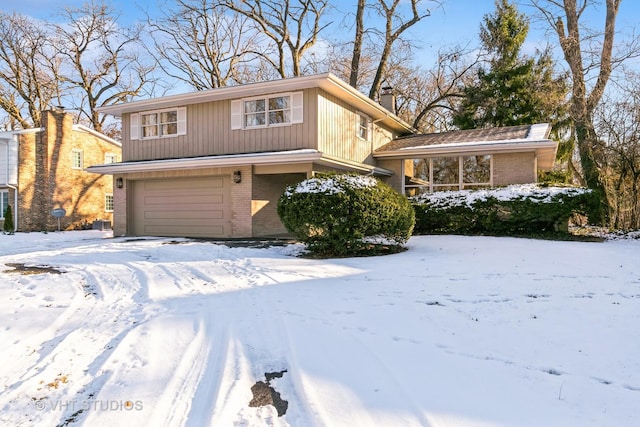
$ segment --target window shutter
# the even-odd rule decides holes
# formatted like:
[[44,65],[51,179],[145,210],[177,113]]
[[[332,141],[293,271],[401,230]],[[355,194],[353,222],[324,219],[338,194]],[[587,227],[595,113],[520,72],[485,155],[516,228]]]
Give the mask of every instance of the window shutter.
[[231,129],[233,130],[242,128],[242,116],[243,118],[242,109],[242,100],[231,100]]
[[291,99],[292,105],[291,109],[292,113],[291,123],[294,124],[303,122],[303,92],[296,92],[291,94]]
[[130,138],[131,140],[135,140],[139,139],[139,114],[137,113],[133,113],[135,114],[131,114],[129,119],[130,121]]
[[186,127],[186,107],[182,107],[177,109],[177,135],[186,135],[187,131]]

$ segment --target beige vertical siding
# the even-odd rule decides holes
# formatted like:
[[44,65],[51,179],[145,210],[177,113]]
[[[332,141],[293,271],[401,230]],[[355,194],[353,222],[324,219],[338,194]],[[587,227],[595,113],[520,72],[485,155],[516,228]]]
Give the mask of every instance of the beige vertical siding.
[[411,160],[395,159],[378,159],[378,166],[392,171],[395,173],[392,176],[383,178],[382,181],[386,182],[390,186],[396,191],[401,193],[402,191],[403,180],[404,178],[402,170],[402,165],[404,162],[413,164]]
[[128,161],[191,157],[214,155],[287,150],[317,147],[317,106],[316,99],[317,89],[308,89],[303,91],[303,123],[290,125],[247,130],[231,130],[230,113],[231,100],[227,100],[187,105],[187,134],[180,136],[141,140],[130,140],[130,114],[123,115],[122,125],[123,137],[123,161]]
[[376,123],[372,123],[372,133],[370,141],[365,141],[356,136],[356,126],[358,118],[358,110],[340,99],[321,90],[318,96],[318,115],[319,119],[318,134],[318,149],[324,153],[345,159],[371,164],[376,164],[372,156],[372,151],[390,141],[394,136],[392,132],[381,127]]

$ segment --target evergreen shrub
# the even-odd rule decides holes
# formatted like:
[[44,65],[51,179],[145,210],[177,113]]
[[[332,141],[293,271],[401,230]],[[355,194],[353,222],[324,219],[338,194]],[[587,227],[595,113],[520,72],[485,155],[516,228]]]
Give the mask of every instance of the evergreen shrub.
[[279,199],[277,211],[285,227],[307,246],[312,253],[323,256],[365,255],[386,252],[398,252],[411,236],[415,220],[415,213],[407,198],[394,191],[391,187],[370,176],[328,173],[319,175],[288,187]]
[[572,187],[547,187],[532,184],[528,185],[515,185],[497,189],[450,191],[424,194],[410,198],[416,213],[415,234],[447,233],[504,235],[509,234],[532,234],[568,231],[567,224],[572,215],[579,214],[588,216],[598,207],[598,199],[591,190]]
[[13,215],[11,205],[8,205],[4,213],[4,215],[3,232],[9,234],[14,234],[14,230]]

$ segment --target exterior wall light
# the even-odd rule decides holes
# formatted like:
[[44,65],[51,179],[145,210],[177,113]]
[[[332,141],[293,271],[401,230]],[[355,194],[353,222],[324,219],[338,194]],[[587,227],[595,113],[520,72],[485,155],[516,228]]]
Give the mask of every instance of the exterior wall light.
[[123,188],[124,184],[123,179],[122,177],[118,177],[117,179],[116,177],[115,183],[116,187],[120,189]]
[[233,172],[233,182],[236,183],[240,183],[241,181],[241,171],[239,170],[237,170]]

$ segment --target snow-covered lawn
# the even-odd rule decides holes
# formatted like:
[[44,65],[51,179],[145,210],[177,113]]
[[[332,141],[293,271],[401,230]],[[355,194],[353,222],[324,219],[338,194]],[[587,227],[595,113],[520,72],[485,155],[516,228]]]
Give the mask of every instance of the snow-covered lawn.
[[[0,426],[350,426],[640,426],[640,240],[624,240],[593,243],[481,237],[429,236],[411,238],[408,252],[383,257],[318,260],[296,257],[297,245],[264,249],[232,248],[213,243],[159,238],[137,239],[115,238],[103,231],[0,235]],[[269,383],[289,405],[281,418],[273,406],[249,407],[253,385],[268,373],[287,371]],[[21,264],[53,267],[64,273],[19,274],[6,264]]]

